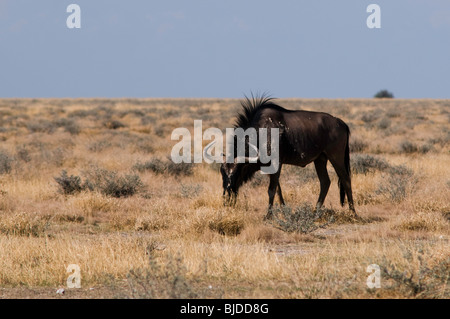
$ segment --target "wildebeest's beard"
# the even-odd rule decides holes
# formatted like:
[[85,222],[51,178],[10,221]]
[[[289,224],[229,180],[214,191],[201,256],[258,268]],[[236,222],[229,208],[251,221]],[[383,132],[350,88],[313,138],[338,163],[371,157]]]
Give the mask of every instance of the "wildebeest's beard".
[[256,172],[260,169],[260,165],[256,163],[224,163],[221,167],[221,171],[223,182],[223,197],[225,206],[234,206],[236,203],[238,193],[241,186],[246,182],[251,179]]
[[233,206],[235,205],[238,192],[240,184],[238,182],[239,173],[241,165],[232,163],[224,163],[221,167],[221,171],[223,183],[223,194],[224,206]]

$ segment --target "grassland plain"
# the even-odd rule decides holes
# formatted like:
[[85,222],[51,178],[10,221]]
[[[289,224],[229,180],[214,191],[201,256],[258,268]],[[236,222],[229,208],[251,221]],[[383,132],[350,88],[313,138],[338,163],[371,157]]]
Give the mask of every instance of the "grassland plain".
[[[343,119],[351,128],[351,154],[353,190],[359,219],[350,218],[347,209],[339,206],[337,179],[332,167],[328,165],[332,184],[325,203],[326,209],[318,215],[310,209],[317,199],[320,186],[313,167],[283,167],[281,178],[285,199],[290,208],[271,222],[263,221],[267,206],[267,177],[260,175],[242,188],[236,207],[223,207],[221,195],[221,177],[216,164],[174,165],[168,157],[175,142],[170,139],[172,130],[183,126],[193,131],[193,120],[203,120],[203,127],[231,128],[240,105],[238,99],[0,99],[0,298],[449,298],[449,278],[450,100],[352,99],[279,99],[278,103],[287,108],[328,112]],[[381,270],[381,289],[370,289],[367,285],[367,266],[378,264]],[[68,264],[80,266],[82,288],[67,289]],[[66,287],[65,295],[56,295],[56,289]]]

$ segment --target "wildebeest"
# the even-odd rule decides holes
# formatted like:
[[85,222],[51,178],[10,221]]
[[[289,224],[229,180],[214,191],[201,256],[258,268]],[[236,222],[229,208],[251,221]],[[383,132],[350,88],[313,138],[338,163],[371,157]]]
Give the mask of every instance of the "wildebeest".
[[[340,119],[326,113],[300,110],[288,110],[274,103],[274,99],[266,96],[255,97],[250,98],[246,97],[241,103],[243,109],[237,116],[234,128],[248,129],[252,127],[256,129],[263,128],[279,128],[279,168],[277,172],[269,175],[270,181],[268,190],[269,198],[269,207],[266,218],[271,218],[275,194],[277,193],[281,204],[285,205],[279,181],[282,164],[289,164],[304,167],[313,161],[320,183],[320,193],[315,207],[319,209],[323,204],[330,186],[330,179],[326,167],[329,159],[338,176],[338,183],[340,190],[340,202],[343,207],[346,195],[350,209],[356,216],[352,194],[349,151],[349,141],[350,131],[348,126]],[[223,195],[229,199],[235,199],[241,186],[252,178],[256,172],[260,170],[263,164],[259,161],[255,163],[248,162],[238,163],[235,159],[234,163],[223,163],[220,169],[223,181]]]

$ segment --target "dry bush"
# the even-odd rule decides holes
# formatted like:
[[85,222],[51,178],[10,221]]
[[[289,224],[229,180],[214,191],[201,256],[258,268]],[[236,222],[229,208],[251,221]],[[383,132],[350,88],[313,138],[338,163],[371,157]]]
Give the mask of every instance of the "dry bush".
[[77,135],[81,132],[81,128],[80,127],[74,119],[66,118],[60,118],[55,121],[56,126],[64,129],[64,131],[69,133],[72,135]]
[[88,146],[88,149],[93,152],[98,153],[103,151],[113,146],[110,140],[105,139],[105,140],[96,141],[92,143]]
[[350,152],[352,153],[357,152],[355,153],[360,153],[364,151],[368,148],[368,143],[364,142],[362,139],[351,136],[350,142],[349,145]]
[[391,125],[391,120],[389,118],[385,117],[384,117],[377,123],[378,129],[383,130],[384,130],[388,129]]
[[405,140],[400,143],[400,151],[408,154],[417,152],[419,149],[417,145],[415,143]]
[[[389,290],[398,290],[401,294],[417,298],[450,298],[450,290],[448,285],[450,265],[450,257],[446,256],[435,258],[429,250],[419,246],[419,247],[409,248],[407,247],[403,248],[403,260],[400,262],[394,262],[385,256],[380,266],[382,272],[381,275],[385,283],[383,288]],[[385,285],[388,281],[388,286]]]
[[42,119],[38,120],[35,121],[37,122],[29,122],[27,123],[27,127],[31,134],[32,133],[44,133],[51,134],[56,130],[57,126],[54,122]]
[[72,195],[84,191],[97,191],[107,196],[118,198],[131,196],[142,190],[144,185],[138,175],[120,175],[115,172],[96,167],[84,173],[88,176],[83,183],[79,176],[70,175],[69,177],[64,169],[59,177],[55,177],[54,179],[58,184],[60,192],[65,195]]
[[222,235],[231,236],[235,236],[240,234],[244,228],[245,225],[242,217],[236,214],[217,214],[215,218],[209,221],[208,225],[209,229],[210,229]]
[[54,177],[54,179],[57,183],[59,186],[59,190],[62,194],[67,195],[71,195],[80,192],[85,189],[86,189],[86,185],[82,185],[81,178],[78,176],[71,175],[69,177],[64,169],[59,177]]
[[383,196],[387,198],[391,201],[397,203],[403,201],[407,196],[413,192],[418,180],[414,175],[412,170],[403,165],[396,166],[390,167],[387,173],[383,175],[383,182],[379,184],[376,193]]
[[222,289],[214,289],[206,287],[203,288],[197,284],[194,279],[190,278],[186,267],[181,256],[173,257],[169,255],[166,263],[161,265],[156,258],[152,249],[149,254],[149,263],[147,267],[142,269],[131,269],[127,276],[127,280],[129,287],[128,297],[135,299],[159,299],[163,298],[176,299],[211,298],[217,298],[223,295]]
[[7,174],[11,172],[14,159],[11,156],[8,152],[1,150],[0,151],[0,174]]
[[194,166],[192,163],[184,163],[184,162],[177,164],[170,159],[163,160],[159,158],[153,158],[143,163],[139,162],[134,165],[133,169],[140,171],[138,172],[150,171],[157,174],[164,174],[166,173],[171,175],[180,176],[189,176],[193,174],[193,170]]
[[382,158],[369,155],[365,154],[355,154],[351,156],[351,169],[353,173],[360,174],[366,174],[370,172],[380,171],[384,171],[391,166]]
[[16,149],[16,157],[20,160],[27,163],[31,161],[31,157],[27,148],[22,145]]
[[239,235],[244,229],[246,224],[243,216],[239,211],[229,208],[225,208],[219,206],[216,208],[205,206],[194,208],[195,210],[190,218],[186,220],[183,226],[183,232],[194,235],[196,238],[199,235],[204,235],[211,231],[217,234],[233,237]]
[[45,236],[47,230],[50,224],[51,216],[45,216],[35,213],[19,212],[10,213],[2,214],[0,221],[0,234],[19,236],[23,236],[40,237]]
[[431,212],[426,213],[424,212],[418,212],[402,216],[398,224],[394,225],[394,229],[406,231],[416,231],[437,232],[445,230],[449,230],[448,222],[441,213]]
[[193,185],[181,183],[180,188],[180,196],[183,198],[187,198],[191,199],[197,197],[203,189],[202,185],[198,184],[193,184]]
[[118,176],[116,173],[112,172],[107,174],[101,184],[93,184],[94,188],[98,188],[101,192],[108,196],[117,197],[115,198],[124,197],[128,197],[133,195],[143,188],[143,185],[138,175],[130,175]]
[[326,226],[334,222],[334,217],[332,213],[331,214],[325,209],[314,209],[309,203],[304,203],[300,206],[298,206],[293,209],[288,206],[276,206],[272,208],[273,220],[274,226],[287,232],[309,233]]
[[97,214],[95,213],[104,212],[110,213],[119,211],[122,207],[121,202],[114,198],[108,197],[104,195],[97,192],[85,192],[76,197],[71,200],[75,208],[80,209],[85,218],[93,217]]
[[147,215],[142,215],[136,218],[136,220],[134,226],[134,230],[139,231],[158,231],[168,229],[170,224],[169,220],[160,215],[154,214],[149,214]]
[[367,124],[369,124],[377,120],[380,116],[380,113],[382,112],[375,111],[371,111],[366,113],[365,113],[361,116],[361,120]]
[[434,199],[419,197],[421,198],[416,198],[411,201],[411,202],[414,212],[435,213],[441,213],[443,216],[446,213],[450,212],[450,203],[442,198]]
[[104,123],[104,126],[109,129],[113,129],[113,130],[126,127],[126,125],[121,122],[117,120],[111,120]]

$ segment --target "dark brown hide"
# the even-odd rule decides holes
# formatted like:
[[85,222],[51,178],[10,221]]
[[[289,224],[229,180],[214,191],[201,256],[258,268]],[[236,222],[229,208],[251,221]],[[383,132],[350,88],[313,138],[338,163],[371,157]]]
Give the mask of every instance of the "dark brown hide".
[[[340,119],[326,113],[297,110],[299,111],[288,110],[274,103],[272,98],[263,97],[246,98],[242,103],[243,110],[237,117],[235,128],[239,127],[245,129],[253,126],[258,132],[258,128],[279,128],[279,155],[280,165],[277,173],[271,174],[268,192],[269,196],[269,211],[266,218],[271,218],[271,210],[276,192],[282,205],[284,205],[279,179],[282,165],[287,164],[304,167],[313,161],[320,183],[320,192],[316,207],[320,208],[323,204],[330,185],[330,181],[326,167],[329,160],[339,177],[340,197],[341,205],[344,205],[346,195],[350,210],[355,213],[352,194],[350,170],[349,145],[350,130],[348,126]],[[250,180],[263,164],[259,163],[224,163],[221,167],[223,182],[224,196],[230,198],[234,201],[241,185]]]

